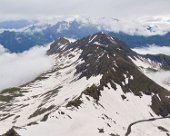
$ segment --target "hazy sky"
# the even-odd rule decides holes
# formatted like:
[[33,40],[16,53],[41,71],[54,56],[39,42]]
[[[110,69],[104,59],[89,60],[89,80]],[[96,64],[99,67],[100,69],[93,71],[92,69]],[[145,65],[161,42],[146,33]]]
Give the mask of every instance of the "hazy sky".
[[170,15],[170,10],[169,6],[170,4],[170,0],[0,0],[0,16],[1,18],[6,17],[6,18],[19,16],[20,17],[32,17],[47,16],[68,15],[81,15],[95,17],[101,17],[101,16],[121,18],[128,17],[150,16],[155,15],[153,16],[164,15]]

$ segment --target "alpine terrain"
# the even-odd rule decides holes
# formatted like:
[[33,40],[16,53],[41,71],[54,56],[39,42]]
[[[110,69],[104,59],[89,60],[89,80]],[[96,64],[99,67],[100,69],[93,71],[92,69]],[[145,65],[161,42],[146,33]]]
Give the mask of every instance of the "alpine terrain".
[[140,55],[131,50],[126,44],[115,37],[112,37],[101,32],[91,35],[73,42],[61,37],[51,44],[50,48],[46,53],[56,61],[52,69],[46,73],[42,74],[33,81],[19,87],[6,89],[0,92],[0,135],[5,136],[90,136],[170,136],[170,92],[153,81],[144,74],[146,70],[156,70],[169,68],[166,62],[161,63],[159,56]]
[[91,35],[99,31],[102,31],[112,36],[118,37],[118,38],[127,43],[130,48],[140,47],[144,47],[148,45],[170,46],[170,21],[169,23],[170,18],[156,18],[158,19],[150,18],[141,18],[133,20],[133,21],[108,17],[98,17],[72,16],[63,16],[59,17],[56,17],[50,20],[22,20],[8,21],[2,22],[0,19],[0,44],[11,52],[14,53],[19,53],[27,50],[37,45],[45,45],[51,42],[60,37],[65,37],[75,39],[80,39],[89,35]]

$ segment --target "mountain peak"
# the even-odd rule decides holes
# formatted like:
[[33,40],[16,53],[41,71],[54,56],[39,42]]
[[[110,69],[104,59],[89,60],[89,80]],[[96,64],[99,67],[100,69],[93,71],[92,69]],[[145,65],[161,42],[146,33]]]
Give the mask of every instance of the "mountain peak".
[[[130,56],[134,55],[134,52],[129,48],[128,47],[125,43],[121,41],[117,38],[104,33],[105,32],[99,32],[81,39],[76,41],[72,43],[68,42],[70,41],[66,39],[61,37],[62,38],[57,39],[52,45],[51,43],[50,50],[46,53],[49,55],[61,52],[62,51],[78,49],[85,50],[89,53],[93,50],[97,53],[99,53],[98,50],[100,46],[100,50],[106,50],[103,52],[111,52],[111,50],[114,51],[115,55],[118,51],[120,54],[120,52]],[[71,46],[66,46],[69,45]]]
[[108,48],[110,50],[114,50],[114,52],[120,52],[125,54],[131,56],[135,54],[126,44],[127,43],[122,42],[122,41],[115,37],[113,37],[103,32],[99,32],[93,35],[88,38],[88,44],[91,45],[96,45],[101,46],[105,48]]
[[[157,97],[152,97],[152,94],[157,94],[162,97],[159,103],[162,106],[164,106],[163,100],[166,96],[170,96],[170,93],[165,89],[158,85],[143,74],[132,61],[129,57],[133,58],[137,54],[130,49],[125,43],[114,37],[112,37],[104,33],[100,32],[95,34],[81,39],[73,43],[69,44],[69,46],[64,47],[57,47],[55,52],[59,53],[61,58],[67,58],[71,59],[76,57],[76,64],[75,68],[76,70],[75,75],[79,77],[76,78],[79,80],[85,77],[88,80],[94,76],[95,77],[101,75],[100,84],[94,88],[96,94],[89,94],[97,100],[99,100],[100,95],[102,90],[109,85],[115,90],[117,89],[116,85],[119,85],[124,93],[132,93],[136,96],[142,97],[144,95],[150,95],[153,100],[151,108],[157,115],[167,116],[170,112],[166,106],[163,111],[158,107],[156,107],[155,102]],[[170,105],[170,100],[167,100],[165,104]]]
[[[106,135],[124,135],[128,136],[131,132],[131,127],[137,123],[148,121],[153,121],[156,123],[156,119],[166,119],[162,117],[170,115],[170,92],[157,84],[150,79],[141,72],[129,56],[130,53],[134,53],[125,44],[116,38],[113,38],[103,33],[97,33],[93,35],[86,37],[71,44],[66,38],[60,38],[53,43],[50,48],[47,54],[53,54],[55,59],[53,69],[41,75],[33,81],[18,88],[11,88],[3,91],[0,95],[0,128],[5,127],[6,130],[13,126],[17,126],[16,132],[21,135],[28,134],[32,136],[36,136],[41,130],[41,135],[45,136],[49,134],[67,136],[69,131],[69,136],[80,135],[90,135],[97,136],[103,133]],[[160,122],[153,126],[160,126],[165,125]],[[15,134],[15,129],[8,131]],[[142,128],[141,131],[134,135],[141,135],[137,134],[144,131]],[[65,128],[65,124],[69,125]]]
[[103,44],[113,44],[111,43],[117,44],[114,38],[108,35],[103,32],[99,32],[95,34],[91,36],[90,35],[89,43],[101,42],[99,43]]
[[69,40],[63,37],[60,37],[55,41],[59,44],[69,44],[71,42]]
[[67,39],[63,37],[61,37],[59,38],[51,44],[50,48],[47,52],[48,55],[54,54],[59,52],[68,45],[70,44],[70,41]]

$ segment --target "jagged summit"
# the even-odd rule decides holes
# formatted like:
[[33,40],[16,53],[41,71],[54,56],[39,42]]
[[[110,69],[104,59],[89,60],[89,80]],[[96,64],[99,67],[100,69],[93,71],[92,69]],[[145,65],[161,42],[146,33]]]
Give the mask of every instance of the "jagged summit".
[[61,37],[57,39],[58,43],[62,44],[66,44],[70,43],[68,39]]
[[58,38],[55,42],[53,42],[50,47],[50,50],[47,51],[47,54],[50,55],[56,53],[58,53],[61,49],[62,46],[65,46],[70,44],[70,41],[67,39],[63,37]]
[[[115,37],[112,37],[108,35],[103,32],[99,32],[93,35],[89,36],[76,41],[72,43],[70,43],[67,39],[63,38],[57,39],[51,46],[49,51],[48,52],[49,55],[57,52],[61,51],[62,48],[62,51],[72,49],[78,48],[84,50],[91,48],[89,49],[94,50],[98,50],[98,48],[103,49],[111,50],[116,52],[120,52],[132,56],[135,54],[126,44]],[[67,47],[65,45],[71,45]],[[61,46],[60,47],[60,48],[57,47]]]
[[95,42],[100,42],[97,44],[101,45],[100,44],[106,45],[109,44],[107,45],[113,44],[117,45],[119,41],[117,41],[119,40],[108,35],[103,32],[99,32],[89,37],[89,43],[94,43],[95,45]]

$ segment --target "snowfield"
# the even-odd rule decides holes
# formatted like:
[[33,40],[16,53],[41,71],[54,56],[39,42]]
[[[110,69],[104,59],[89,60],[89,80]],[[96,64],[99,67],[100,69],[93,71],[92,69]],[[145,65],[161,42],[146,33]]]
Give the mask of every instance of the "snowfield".
[[[4,98],[4,101],[0,101],[0,135],[4,134],[12,127],[20,136],[35,136],[39,135],[44,136],[110,136],[169,136],[170,127],[169,116],[165,117],[156,114],[151,107],[154,95],[156,95],[161,102],[163,96],[154,93],[148,94],[141,92],[141,95],[135,95],[132,89],[126,92],[122,89],[129,86],[132,81],[136,80],[136,75],[130,74],[129,76],[130,71],[126,71],[126,68],[121,74],[120,70],[120,64],[126,60],[134,65],[133,69],[138,68],[144,74],[147,68],[153,68],[157,70],[161,70],[161,65],[150,60],[137,56],[133,57],[129,56],[123,61],[120,61],[124,50],[123,44],[119,47],[118,41],[106,36],[101,32],[86,40],[84,47],[80,41],[76,44],[72,44],[68,45],[59,43],[56,47],[61,52],[50,55],[51,58],[55,61],[52,69],[38,77],[33,81],[16,89],[13,89],[15,95],[14,99],[10,99],[11,92],[5,92],[4,94],[0,94],[0,99]],[[91,65],[86,62],[92,63],[95,55],[98,56],[94,62],[96,64],[100,74],[96,75],[93,73],[89,73],[94,70],[89,69]],[[109,48],[113,44],[113,48],[114,54],[109,54],[107,50],[103,50],[103,37],[107,42],[105,49]],[[113,64],[108,70],[106,67],[107,72],[102,70],[106,68],[98,62],[108,64],[104,62],[109,60],[109,64]],[[119,77],[113,78],[110,72],[111,70],[115,75],[119,70]],[[97,48],[94,55],[90,47]],[[83,56],[88,51],[86,57],[91,57],[90,61]],[[91,74],[90,78],[83,76],[87,74]],[[140,73],[142,77],[146,80],[145,75]],[[81,78],[82,72],[86,72]],[[110,59],[114,59],[115,61],[110,62]],[[115,83],[120,80],[121,84]],[[108,80],[106,85],[103,83]],[[102,81],[104,76],[106,80]],[[102,83],[103,87],[99,88]],[[121,51],[117,49],[121,47]],[[81,72],[77,72],[78,68]],[[99,99],[94,97],[99,96]],[[80,44],[79,49],[77,46]],[[77,67],[81,65],[82,67]],[[85,49],[90,48],[89,50]]]

